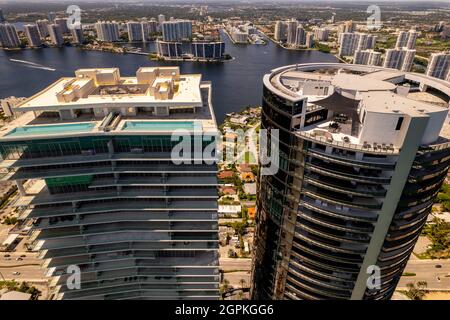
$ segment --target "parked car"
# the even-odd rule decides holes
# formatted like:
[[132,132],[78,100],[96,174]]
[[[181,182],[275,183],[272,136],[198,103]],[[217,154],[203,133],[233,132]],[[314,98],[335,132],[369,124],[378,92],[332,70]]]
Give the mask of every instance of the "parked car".
[[436,267],[434,268],[442,268],[442,265],[438,264],[434,266]]
[[10,254],[5,254],[4,256],[5,258],[10,257]]
[[14,271],[16,272],[12,272],[13,275],[20,275],[20,272]]

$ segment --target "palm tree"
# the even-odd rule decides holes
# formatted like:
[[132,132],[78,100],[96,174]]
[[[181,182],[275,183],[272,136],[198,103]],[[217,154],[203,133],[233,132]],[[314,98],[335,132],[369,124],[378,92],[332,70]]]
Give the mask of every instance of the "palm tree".
[[241,286],[242,289],[244,289],[244,288],[246,284],[246,283],[245,279],[240,279],[239,282]]

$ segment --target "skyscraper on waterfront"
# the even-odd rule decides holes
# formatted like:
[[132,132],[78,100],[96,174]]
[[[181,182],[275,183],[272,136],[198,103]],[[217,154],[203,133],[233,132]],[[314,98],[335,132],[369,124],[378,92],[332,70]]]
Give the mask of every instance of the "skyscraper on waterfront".
[[220,41],[217,42],[193,42],[191,45],[191,52],[193,56],[197,58],[210,59],[222,59],[225,52],[225,43]]
[[282,21],[276,21],[275,25],[274,34],[274,39],[277,41],[285,41],[286,39],[286,26],[284,22]]
[[[135,77],[121,77],[118,68],[79,69],[75,73],[75,77],[63,77],[40,92],[16,106],[19,111],[26,113],[4,126],[0,138],[1,165],[9,172],[2,178],[16,181],[21,196],[16,205],[22,219],[32,220],[33,235],[29,242],[30,247],[38,251],[50,280],[51,295],[56,299],[107,300],[147,299],[219,299],[217,184],[216,154],[206,151],[217,133],[217,126],[211,103],[211,83],[203,80],[200,74],[181,74],[178,67],[144,68],[137,69]],[[81,273],[80,290],[68,287],[71,265],[77,266]],[[188,142],[192,152],[184,149],[183,159],[173,158],[172,151],[181,141]]]
[[97,32],[97,37],[100,41],[111,42],[119,41],[119,27],[117,23],[115,22],[103,21],[99,21],[95,24],[96,34]]
[[287,30],[287,43],[291,45],[295,45],[296,43],[296,38],[298,23],[299,22],[293,19],[286,22]]
[[[330,63],[314,63],[281,67],[264,76],[261,128],[273,132],[269,140],[279,147],[275,156],[279,160],[277,173],[259,176],[251,294],[252,299],[320,300],[325,299],[390,299],[393,294],[450,166],[450,142],[446,120],[450,96],[450,85],[424,75],[370,66]],[[409,91],[412,85],[422,88],[421,96]],[[268,166],[277,166],[272,163],[261,166],[261,172]],[[372,274],[381,282],[373,281]],[[279,137],[273,135],[277,129]]]
[[28,45],[32,47],[38,47],[42,45],[42,44],[39,32],[37,25],[29,24],[28,24],[24,26],[24,31],[28,41]]
[[59,47],[63,45],[64,44],[64,40],[62,31],[60,25],[54,23],[49,25],[48,26],[49,34],[51,41],[51,43],[55,46]]
[[301,46],[306,45],[306,32],[303,27],[302,25],[299,25],[296,30],[295,42],[293,43],[297,46]]
[[182,47],[182,43],[180,42],[169,42],[158,40],[156,42],[156,47],[158,56],[170,58],[180,58],[183,53]]
[[146,41],[151,39],[158,31],[158,22],[154,19],[152,19],[149,21],[145,19],[140,22],[142,33],[143,41]]
[[82,44],[84,41],[83,29],[81,23],[78,28],[74,28],[70,30],[72,38],[72,43],[78,44]]
[[53,23],[59,26],[62,33],[63,34],[69,34],[70,32],[69,27],[68,29],[67,23],[68,19],[66,18],[55,18]]
[[305,44],[307,48],[311,48],[314,47],[314,33],[310,32],[307,32],[306,37]]
[[314,30],[314,36],[317,41],[328,41],[329,35],[329,29],[325,28],[318,28]]
[[446,79],[449,74],[450,76],[450,53],[432,53],[431,56],[430,61],[427,67],[426,74],[428,76],[429,76],[441,79]]
[[144,40],[143,27],[141,23],[137,22],[127,22],[127,28],[129,41],[142,41]]
[[20,42],[15,26],[11,24],[7,23],[1,23],[0,26],[0,42],[3,47],[8,48],[16,48],[20,46]]
[[37,26],[39,31],[40,37],[43,39],[49,36],[49,34],[48,25],[51,24],[48,19],[40,19],[42,20],[37,20],[36,23]]
[[187,40],[192,38],[192,22],[188,20],[174,20],[170,21],[162,22],[162,33],[163,41],[176,41]]

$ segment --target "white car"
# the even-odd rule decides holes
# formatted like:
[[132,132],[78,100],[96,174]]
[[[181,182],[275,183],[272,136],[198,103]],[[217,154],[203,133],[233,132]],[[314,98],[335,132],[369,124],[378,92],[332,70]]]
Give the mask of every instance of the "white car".
[[13,275],[20,275],[20,272],[14,271],[16,272],[12,272]]

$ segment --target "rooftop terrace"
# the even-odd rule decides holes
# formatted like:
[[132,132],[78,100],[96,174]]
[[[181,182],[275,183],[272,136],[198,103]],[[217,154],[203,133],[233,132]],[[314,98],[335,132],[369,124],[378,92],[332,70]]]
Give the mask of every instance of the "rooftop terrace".
[[73,78],[62,78],[18,105],[14,111],[24,113],[0,129],[0,139],[5,140],[18,140],[25,138],[65,137],[98,134],[158,134],[170,132],[177,129],[200,132],[215,132],[217,127],[211,103],[211,86],[209,82],[201,81],[201,74],[181,75],[178,67],[144,68],[137,69],[136,77],[121,77],[118,68],[94,69],[78,69]]

